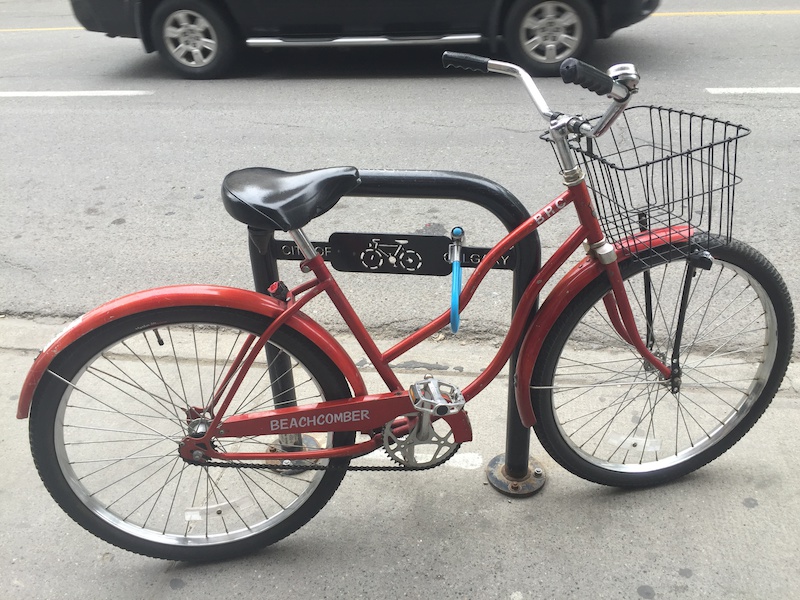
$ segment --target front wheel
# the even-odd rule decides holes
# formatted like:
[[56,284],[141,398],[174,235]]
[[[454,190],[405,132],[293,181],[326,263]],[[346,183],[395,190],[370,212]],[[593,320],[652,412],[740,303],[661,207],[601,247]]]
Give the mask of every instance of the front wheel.
[[[717,458],[739,440],[763,414],[779,387],[788,366],[794,335],[794,315],[787,288],[776,270],[760,253],[737,241],[709,250],[715,259],[709,271],[698,268],[689,285],[688,301],[679,354],[682,377],[679,391],[675,394],[657,371],[618,336],[608,317],[602,299],[611,289],[606,276],[598,278],[569,304],[552,328],[533,373],[531,389],[537,436],[554,459],[574,474],[597,483],[625,487],[655,485],[684,475]],[[666,365],[671,364],[682,293],[685,284],[688,262],[681,251],[674,250],[643,254],[620,265],[641,338]],[[700,250],[719,244],[715,239],[696,242]]]
[[565,59],[582,56],[597,37],[597,20],[593,9],[583,0],[517,0],[511,7],[505,19],[504,38],[507,50],[513,59],[533,76],[556,76],[559,72],[560,65]]
[[229,21],[218,9],[204,0],[163,0],[153,13],[151,24],[151,34],[155,46],[164,61],[184,77],[192,79],[211,79],[221,77],[230,71],[238,54],[239,42]]
[[[310,461],[315,466],[329,466],[331,470],[296,469],[283,471],[249,468],[240,463],[206,466],[184,462],[179,453],[180,442],[194,431],[202,431],[213,417],[210,400],[248,337],[262,333],[271,321],[261,315],[226,308],[187,306],[146,311],[114,321],[86,334],[55,357],[34,395],[30,416],[30,438],[34,461],[44,483],[58,504],[81,526],[109,543],[140,554],[172,560],[219,560],[257,549],[284,538],[311,519],[332,496],[344,477],[347,459]],[[225,416],[242,415],[294,404],[299,406],[351,396],[344,377],[322,350],[286,325],[279,329],[246,375]],[[354,432],[329,434],[319,433],[291,436],[261,435],[212,439],[214,447],[231,453],[308,450],[353,444]]]

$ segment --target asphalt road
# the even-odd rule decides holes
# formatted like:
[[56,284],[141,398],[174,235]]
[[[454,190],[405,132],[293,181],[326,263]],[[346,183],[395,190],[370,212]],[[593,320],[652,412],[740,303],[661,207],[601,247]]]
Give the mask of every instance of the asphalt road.
[[[478,173],[505,185],[532,211],[561,189],[551,149],[537,139],[543,125],[515,80],[441,70],[438,49],[275,52],[248,57],[235,78],[212,82],[179,81],[135,40],[111,39],[79,29],[65,0],[0,0],[0,315],[0,387],[6,389],[3,414],[11,420],[22,378],[37,350],[63,326],[63,321],[117,295],[157,285],[197,282],[251,287],[244,228],[227,216],[219,200],[219,183],[230,170],[255,165],[294,170],[345,164],[365,168],[445,169]],[[409,597],[474,598],[788,598],[797,594],[798,480],[795,457],[799,379],[794,365],[781,393],[754,431],[717,462],[672,485],[636,493],[608,490],[579,480],[558,467],[534,441],[531,453],[541,459],[548,474],[547,488],[535,499],[511,501],[490,489],[480,469],[504,447],[506,373],[489,385],[471,414],[477,438],[443,469],[399,479],[375,474],[349,474],[333,502],[307,527],[269,550],[224,565],[177,565],[131,555],[100,542],[71,523],[44,491],[33,470],[23,422],[12,422],[0,439],[0,596],[8,598],[155,598],[289,596],[340,598]],[[800,218],[794,169],[797,163],[799,94],[779,93],[714,95],[709,88],[797,88],[800,17],[792,0],[707,0],[700,9],[693,0],[663,0],[659,15],[597,44],[592,58],[599,67],[634,61],[642,74],[640,103],[674,106],[743,123],[754,130],[741,148],[736,234],[769,256],[785,277],[796,301],[800,296],[800,267],[793,255]],[[471,244],[488,245],[502,235],[502,227],[462,203],[347,199],[308,230],[318,240],[335,231],[435,232],[462,225]],[[342,275],[342,282],[367,324],[383,337],[403,332],[446,308],[448,279]],[[415,360],[465,367],[449,374],[456,385],[479,372],[494,344],[470,345],[471,336],[495,336],[508,315],[510,278],[498,273],[464,318],[461,332]],[[592,114],[604,107],[599,98],[556,80],[540,80],[541,89],[554,109]],[[145,95],[98,97],[22,97],[10,93],[141,90]],[[542,231],[545,251],[552,251],[573,223],[565,215]],[[312,304],[308,310],[327,325],[338,327],[329,310]]]
[[[192,83],[174,78],[154,55],[144,55],[137,40],[111,39],[79,29],[64,0],[0,1],[0,92],[119,90],[145,91],[148,95],[116,97],[0,97],[0,211],[0,310],[7,314],[73,316],[122,293],[165,284],[199,282],[251,287],[243,227],[228,217],[219,200],[219,185],[226,172],[251,165],[293,170],[350,164],[361,168],[440,169],[473,172],[500,182],[533,211],[561,189],[552,152],[538,137],[544,126],[515,79],[441,70],[438,49],[310,51],[259,53],[248,58],[235,79]],[[800,98],[797,94],[710,94],[708,88],[788,87],[797,84],[797,14],[684,14],[696,9],[691,1],[666,0],[657,16],[595,45],[594,62],[599,66],[634,61],[643,76],[638,102],[683,108],[740,122],[753,129],[740,150],[736,235],[759,248],[776,263],[796,297],[800,297],[800,265],[792,256],[800,218],[792,172],[799,135],[794,124]],[[479,209],[457,202],[347,199],[308,229],[313,238],[324,240],[334,231],[443,233],[455,225],[464,226],[469,244],[491,245],[504,231]],[[385,335],[406,331],[447,308],[449,279],[388,276],[343,277],[344,288],[359,291],[354,303],[369,325]],[[508,318],[510,277],[497,274],[464,316],[463,335],[494,333]],[[602,99],[558,80],[539,81],[551,108],[593,114],[605,108]],[[770,10],[791,9],[792,2],[717,1],[704,3],[703,11]],[[572,226],[568,215],[541,231],[545,251],[551,251]],[[311,306],[309,311],[329,326],[338,326],[327,306]],[[296,266],[285,262],[284,278],[295,281]]]

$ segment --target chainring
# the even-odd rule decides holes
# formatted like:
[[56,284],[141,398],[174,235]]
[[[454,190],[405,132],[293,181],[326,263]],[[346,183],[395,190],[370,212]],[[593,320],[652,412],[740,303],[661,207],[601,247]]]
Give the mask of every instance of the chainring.
[[460,448],[461,444],[456,442],[454,434],[448,423],[441,419],[437,420],[430,424],[427,435],[421,434],[422,426],[422,419],[418,418],[409,432],[401,436],[395,433],[394,423],[387,423],[383,432],[383,447],[390,459],[399,464],[412,469],[423,469],[435,467],[449,460]]

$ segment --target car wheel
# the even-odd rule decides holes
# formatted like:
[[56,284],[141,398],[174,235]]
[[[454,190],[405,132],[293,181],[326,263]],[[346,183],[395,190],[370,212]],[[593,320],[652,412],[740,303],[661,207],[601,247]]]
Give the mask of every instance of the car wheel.
[[151,25],[152,39],[162,59],[184,77],[195,79],[212,79],[222,76],[230,70],[236,57],[239,44],[233,29],[226,18],[215,8],[202,0],[165,0],[159,4],[153,14]]
[[553,76],[558,74],[560,65],[566,59],[572,57],[580,57],[588,48],[597,36],[597,24],[594,12],[584,0],[518,0],[511,8],[506,17],[504,32],[504,36],[507,49],[512,58],[532,75],[539,76]]

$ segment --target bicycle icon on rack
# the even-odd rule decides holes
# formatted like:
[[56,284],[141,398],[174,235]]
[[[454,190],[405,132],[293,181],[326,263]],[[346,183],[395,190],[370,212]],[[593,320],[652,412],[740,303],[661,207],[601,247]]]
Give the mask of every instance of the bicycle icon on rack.
[[404,239],[395,239],[393,243],[382,243],[379,238],[373,238],[368,247],[364,249],[360,255],[361,265],[370,270],[376,270],[380,268],[387,262],[393,267],[408,272],[415,272],[424,264],[421,255],[414,250],[406,247],[410,240]]

